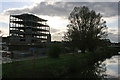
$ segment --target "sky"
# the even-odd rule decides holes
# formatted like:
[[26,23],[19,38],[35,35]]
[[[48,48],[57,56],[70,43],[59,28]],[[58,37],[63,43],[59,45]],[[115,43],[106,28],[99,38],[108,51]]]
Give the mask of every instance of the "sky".
[[69,22],[68,18],[70,13],[73,9],[74,7],[87,6],[88,6],[90,10],[94,10],[98,13],[100,12],[103,17],[103,18],[107,23],[106,22],[108,29],[108,37],[106,37],[112,41],[110,42],[118,42],[118,0],[109,0],[109,2],[104,2],[104,0],[101,0],[101,2],[98,0],[99,1],[93,0],[84,0],[84,2],[77,0],[69,0],[69,3],[68,0],[64,0],[64,2],[60,0],[36,0],[34,3],[34,0],[16,0],[18,1],[12,0],[4,0],[6,1],[0,0],[0,30],[2,30],[3,34],[3,36],[8,36],[9,30],[9,15],[12,14],[16,14],[31,13],[41,18],[48,20],[47,24],[50,26],[50,30],[52,38],[52,41],[59,41],[63,40],[64,33],[67,31],[67,27],[66,27]]

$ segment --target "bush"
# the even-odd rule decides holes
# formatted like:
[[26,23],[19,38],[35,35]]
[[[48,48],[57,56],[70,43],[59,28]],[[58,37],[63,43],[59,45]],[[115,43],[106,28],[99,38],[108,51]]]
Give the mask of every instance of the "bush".
[[59,44],[51,44],[48,48],[47,52],[49,57],[55,58],[59,58],[59,56],[62,51],[61,45]]

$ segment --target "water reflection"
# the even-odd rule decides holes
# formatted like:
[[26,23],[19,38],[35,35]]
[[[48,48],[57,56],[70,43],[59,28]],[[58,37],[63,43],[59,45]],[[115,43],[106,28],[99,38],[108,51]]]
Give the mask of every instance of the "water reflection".
[[[101,76],[101,75],[105,78],[118,78],[118,69],[119,71],[118,67],[119,63],[118,65],[118,59],[120,56],[118,55],[114,56],[113,55],[110,59],[106,59],[106,60],[102,62],[101,60],[101,64],[100,62],[99,67],[97,67],[98,71],[100,68],[104,71],[102,72],[101,70],[99,75]],[[103,67],[100,67],[101,66]]]
[[94,62],[89,64],[87,64],[87,66],[83,64],[85,66],[81,67],[80,68],[81,64],[77,70],[77,73],[73,73],[72,71],[72,73],[67,75],[67,76],[64,77],[66,78],[86,78],[86,80],[88,80],[92,78],[93,79],[94,77],[94,80],[106,80],[107,77],[108,79],[108,80],[112,78],[116,79],[115,78],[117,79],[115,80],[118,80],[118,69],[119,71],[118,66],[118,59],[120,56],[116,55],[114,56],[111,57],[111,58],[99,61],[94,64]]
[[107,75],[105,74],[104,74],[106,70],[105,64],[103,63],[101,62],[103,61],[98,61],[98,63],[95,63],[94,68],[95,66],[95,73],[97,74],[98,78],[102,78],[101,79],[105,77]]

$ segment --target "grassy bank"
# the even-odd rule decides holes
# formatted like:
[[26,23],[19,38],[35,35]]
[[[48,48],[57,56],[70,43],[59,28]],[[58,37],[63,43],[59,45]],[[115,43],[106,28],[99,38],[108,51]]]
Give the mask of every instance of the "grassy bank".
[[[111,57],[111,56],[116,54],[116,50],[112,48],[104,48],[100,49],[101,50],[95,52],[95,53],[75,54],[76,55],[70,54],[66,54],[59,56],[61,57],[57,59],[51,58],[47,58],[35,59],[34,61],[32,60],[23,61],[15,62],[11,63],[3,64],[3,78],[60,78],[65,77],[69,75],[76,74],[81,71],[86,69],[85,68],[89,65],[93,64],[100,60],[103,60],[107,58]],[[90,76],[92,76],[91,74]]]

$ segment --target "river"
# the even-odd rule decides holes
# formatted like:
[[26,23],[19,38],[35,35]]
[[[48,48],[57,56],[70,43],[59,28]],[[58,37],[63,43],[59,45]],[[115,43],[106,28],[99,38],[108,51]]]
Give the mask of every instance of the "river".
[[103,61],[99,66],[103,66],[100,68],[104,68],[105,70],[106,71],[99,73],[102,75],[104,75],[104,78],[120,78],[120,55],[115,55],[110,58]]
[[114,80],[120,80],[120,55],[113,55],[112,57],[108,58],[105,59],[97,62],[93,65],[92,64],[90,65],[84,66],[82,70],[81,69],[78,73],[74,74],[71,74],[66,77],[70,78],[87,78],[87,80],[91,79],[92,78],[95,80],[107,80],[105,79],[109,80],[113,79],[112,80],[116,79]]

